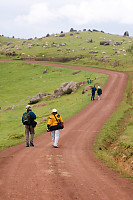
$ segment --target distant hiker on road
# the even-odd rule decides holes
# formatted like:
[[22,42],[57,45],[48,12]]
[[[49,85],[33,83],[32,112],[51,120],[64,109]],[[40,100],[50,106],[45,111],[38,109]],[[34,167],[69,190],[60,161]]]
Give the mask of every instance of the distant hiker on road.
[[91,101],[95,99],[95,93],[97,89],[96,89],[95,85],[94,85],[91,90],[92,94],[91,99]]
[[52,112],[51,117],[50,115],[47,125],[48,130],[47,128],[48,133],[50,131],[52,131],[52,136],[53,146],[54,148],[58,148],[58,144],[60,132],[61,131],[59,130],[64,128],[62,117],[58,114],[56,109],[53,109]]
[[22,120],[23,125],[25,125],[25,137],[26,147],[29,147],[29,132],[31,136],[30,142],[30,146],[34,147],[33,141],[35,132],[34,129],[37,123],[38,122],[33,121],[36,119],[36,115],[35,115],[33,111],[32,113],[32,109],[30,105],[27,105],[26,108],[27,111],[23,113]]
[[100,100],[100,97],[102,93],[102,88],[101,90],[100,86],[98,86],[97,95],[98,93],[98,100]]

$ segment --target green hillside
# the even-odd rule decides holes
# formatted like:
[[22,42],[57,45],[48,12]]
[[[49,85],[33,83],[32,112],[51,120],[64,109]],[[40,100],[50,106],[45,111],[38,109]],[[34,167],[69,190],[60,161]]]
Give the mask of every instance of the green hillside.
[[[107,68],[115,70],[128,71],[132,71],[132,61],[133,63],[132,54],[132,49],[133,37],[125,37],[118,35],[114,35],[106,33],[93,31],[94,32],[86,31],[80,31],[78,32],[72,32],[60,34],[52,35],[48,37],[24,39],[18,39],[12,38],[0,37],[0,58],[12,58],[12,53],[14,59],[22,59],[47,60],[51,61],[55,59],[55,57],[58,62],[63,60],[59,58],[64,58],[64,62],[65,61],[73,59],[69,63],[77,65],[78,64],[88,66],[94,66]],[[110,45],[100,45],[100,41],[108,41]],[[62,37],[60,36],[65,35]]]

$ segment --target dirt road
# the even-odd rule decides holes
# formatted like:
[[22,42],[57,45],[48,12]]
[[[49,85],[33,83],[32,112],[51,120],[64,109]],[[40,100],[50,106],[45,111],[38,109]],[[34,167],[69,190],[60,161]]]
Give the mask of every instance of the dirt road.
[[[0,200],[76,200],[74,199],[83,200],[133,200],[133,184],[127,179],[122,177],[117,173],[104,166],[103,162],[95,158],[92,148],[95,139],[103,125],[119,104],[123,97],[123,93],[128,79],[127,75],[122,73],[91,68],[87,69],[88,68],[72,67],[74,68],[95,71],[109,74],[109,78],[107,83],[103,90],[102,100],[92,102],[80,112],[71,118],[65,121],[65,129],[61,131],[59,143],[59,148],[57,149],[52,148],[51,138],[49,133],[44,133],[35,139],[35,147],[26,148],[24,143],[20,145],[7,149],[0,153]],[[65,66],[69,68],[73,66]]]

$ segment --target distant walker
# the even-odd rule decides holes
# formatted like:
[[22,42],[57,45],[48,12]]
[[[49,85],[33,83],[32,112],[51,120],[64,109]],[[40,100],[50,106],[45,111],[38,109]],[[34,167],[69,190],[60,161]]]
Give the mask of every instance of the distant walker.
[[102,93],[102,90],[99,85],[97,91],[98,96],[98,100],[100,100],[100,97]]

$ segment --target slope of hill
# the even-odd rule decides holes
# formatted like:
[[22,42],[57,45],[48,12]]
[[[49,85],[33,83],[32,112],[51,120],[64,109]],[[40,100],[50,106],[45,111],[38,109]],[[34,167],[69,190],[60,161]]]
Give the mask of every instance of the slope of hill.
[[53,35],[49,35],[46,37],[32,39],[32,38],[26,40],[22,39],[8,38],[0,36],[0,58],[6,57],[10,58],[19,59],[28,59],[50,61],[58,61],[65,62],[72,61],[68,63],[74,64],[78,64],[86,66],[92,66],[103,67],[115,70],[128,71],[132,71],[132,49],[133,37],[125,37],[118,35],[114,35],[106,33],[93,31],[94,32],[86,31],[80,31],[76,32],[71,32]]

